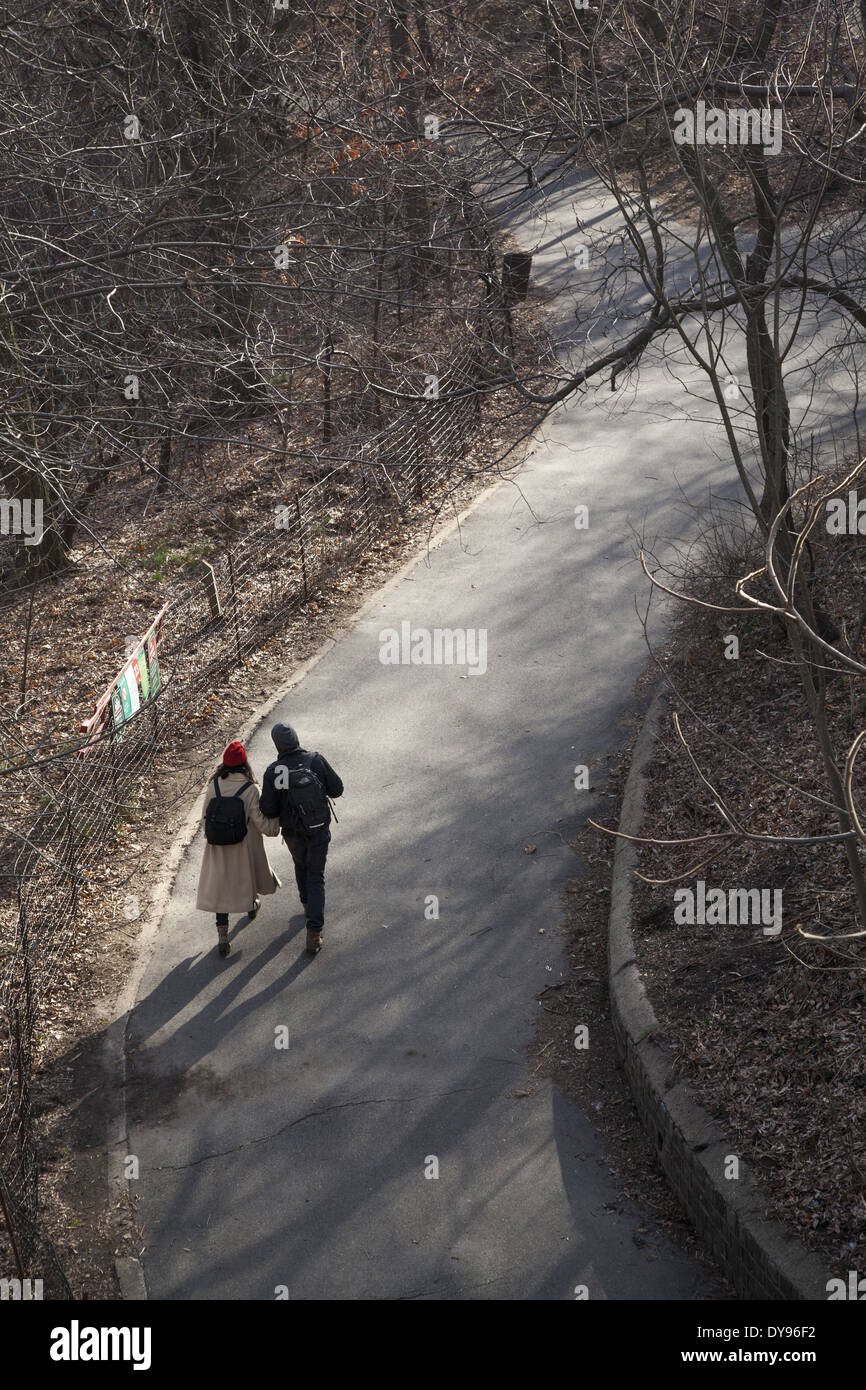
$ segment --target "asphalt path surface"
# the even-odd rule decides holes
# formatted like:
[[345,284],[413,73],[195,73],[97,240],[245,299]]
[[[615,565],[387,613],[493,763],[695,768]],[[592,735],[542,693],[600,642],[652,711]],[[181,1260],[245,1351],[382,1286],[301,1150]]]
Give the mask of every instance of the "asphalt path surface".
[[[634,601],[647,590],[635,560],[635,533],[654,539],[687,535],[709,488],[736,493],[708,393],[692,396],[662,358],[642,365],[640,388],[576,396],[547,421],[519,475],[487,491],[460,525],[377,595],[260,727],[248,746],[258,772],[274,757],[268,729],[278,718],[297,726],[304,746],[321,750],[346,782],[328,863],[325,950],[308,958],[288,853],[278,840],[267,844],[284,886],[249,924],[231,923],[232,953],[218,958],[214,923],[193,908],[203,840],[199,834],[185,857],[128,1028],[129,1147],[141,1165],[135,1188],[146,1246],[143,1261],[150,1297],[184,1299],[572,1299],[583,1285],[592,1299],[706,1299],[716,1296],[713,1281],[657,1234],[640,1247],[633,1238],[646,1213],[618,1200],[590,1119],[548,1082],[539,1083],[529,1056],[539,991],[565,977],[559,891],[578,866],[569,842],[601,804],[599,792],[576,791],[573,771],[616,749],[647,652]],[[498,207],[520,243],[535,250],[534,291],[547,296],[564,358],[591,328],[599,344],[614,327],[604,313],[603,277],[614,263],[618,216],[591,180],[579,178],[530,195],[513,185]],[[464,629],[474,664],[384,664],[382,633]],[[588,237],[609,256],[577,268],[566,252]],[[588,507],[589,527],[575,526],[577,506]]]

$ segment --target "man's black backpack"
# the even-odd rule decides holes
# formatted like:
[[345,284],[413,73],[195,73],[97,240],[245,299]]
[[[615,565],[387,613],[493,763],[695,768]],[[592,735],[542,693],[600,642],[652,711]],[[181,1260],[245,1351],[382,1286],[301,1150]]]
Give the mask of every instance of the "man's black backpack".
[[208,804],[205,814],[205,834],[208,844],[225,846],[240,843],[247,836],[247,825],[246,808],[242,799],[242,793],[247,783],[231,795],[221,793],[219,786],[219,779],[215,777],[214,784],[216,795]]
[[299,767],[290,768],[280,761],[275,772],[275,788],[281,792],[281,825],[284,831],[309,838],[328,827],[330,820],[330,809],[326,790],[321,780],[311,769],[311,763],[316,754],[305,754]]

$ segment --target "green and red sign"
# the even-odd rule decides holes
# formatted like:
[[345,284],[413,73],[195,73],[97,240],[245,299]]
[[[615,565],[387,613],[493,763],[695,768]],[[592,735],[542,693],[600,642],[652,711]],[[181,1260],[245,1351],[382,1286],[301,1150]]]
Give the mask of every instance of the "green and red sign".
[[123,739],[126,724],[136,715],[141,708],[157,695],[161,687],[161,676],[158,658],[158,645],[162,622],[167,606],[165,605],[142,638],[135,645],[123,668],[98,702],[93,715],[80,729],[88,736],[81,754],[101,734],[110,721],[116,740]]

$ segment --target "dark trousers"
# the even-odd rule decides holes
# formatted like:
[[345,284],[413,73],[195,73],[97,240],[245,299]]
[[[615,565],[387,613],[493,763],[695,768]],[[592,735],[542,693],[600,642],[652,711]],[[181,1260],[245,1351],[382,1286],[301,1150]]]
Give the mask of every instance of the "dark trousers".
[[302,902],[306,903],[307,923],[308,929],[322,931],[324,926],[325,896],[324,871],[330,840],[330,830],[324,838],[313,840],[284,833],[283,837],[292,855],[298,892]]

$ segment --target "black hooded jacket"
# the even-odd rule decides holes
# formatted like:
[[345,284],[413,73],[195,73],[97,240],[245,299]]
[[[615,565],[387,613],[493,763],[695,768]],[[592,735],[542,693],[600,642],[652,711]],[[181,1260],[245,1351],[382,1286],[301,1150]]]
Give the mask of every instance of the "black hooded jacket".
[[323,784],[329,797],[338,798],[344,792],[343,782],[324,757],[318,753],[310,754],[299,746],[297,735],[290,725],[277,724],[272,731],[272,737],[277,748],[279,756],[265,771],[260,796],[260,808],[263,815],[278,818],[283,829],[289,831],[292,823],[290,814],[286,810],[288,795],[286,790],[275,785],[277,766],[283,766],[292,769],[307,765]]

